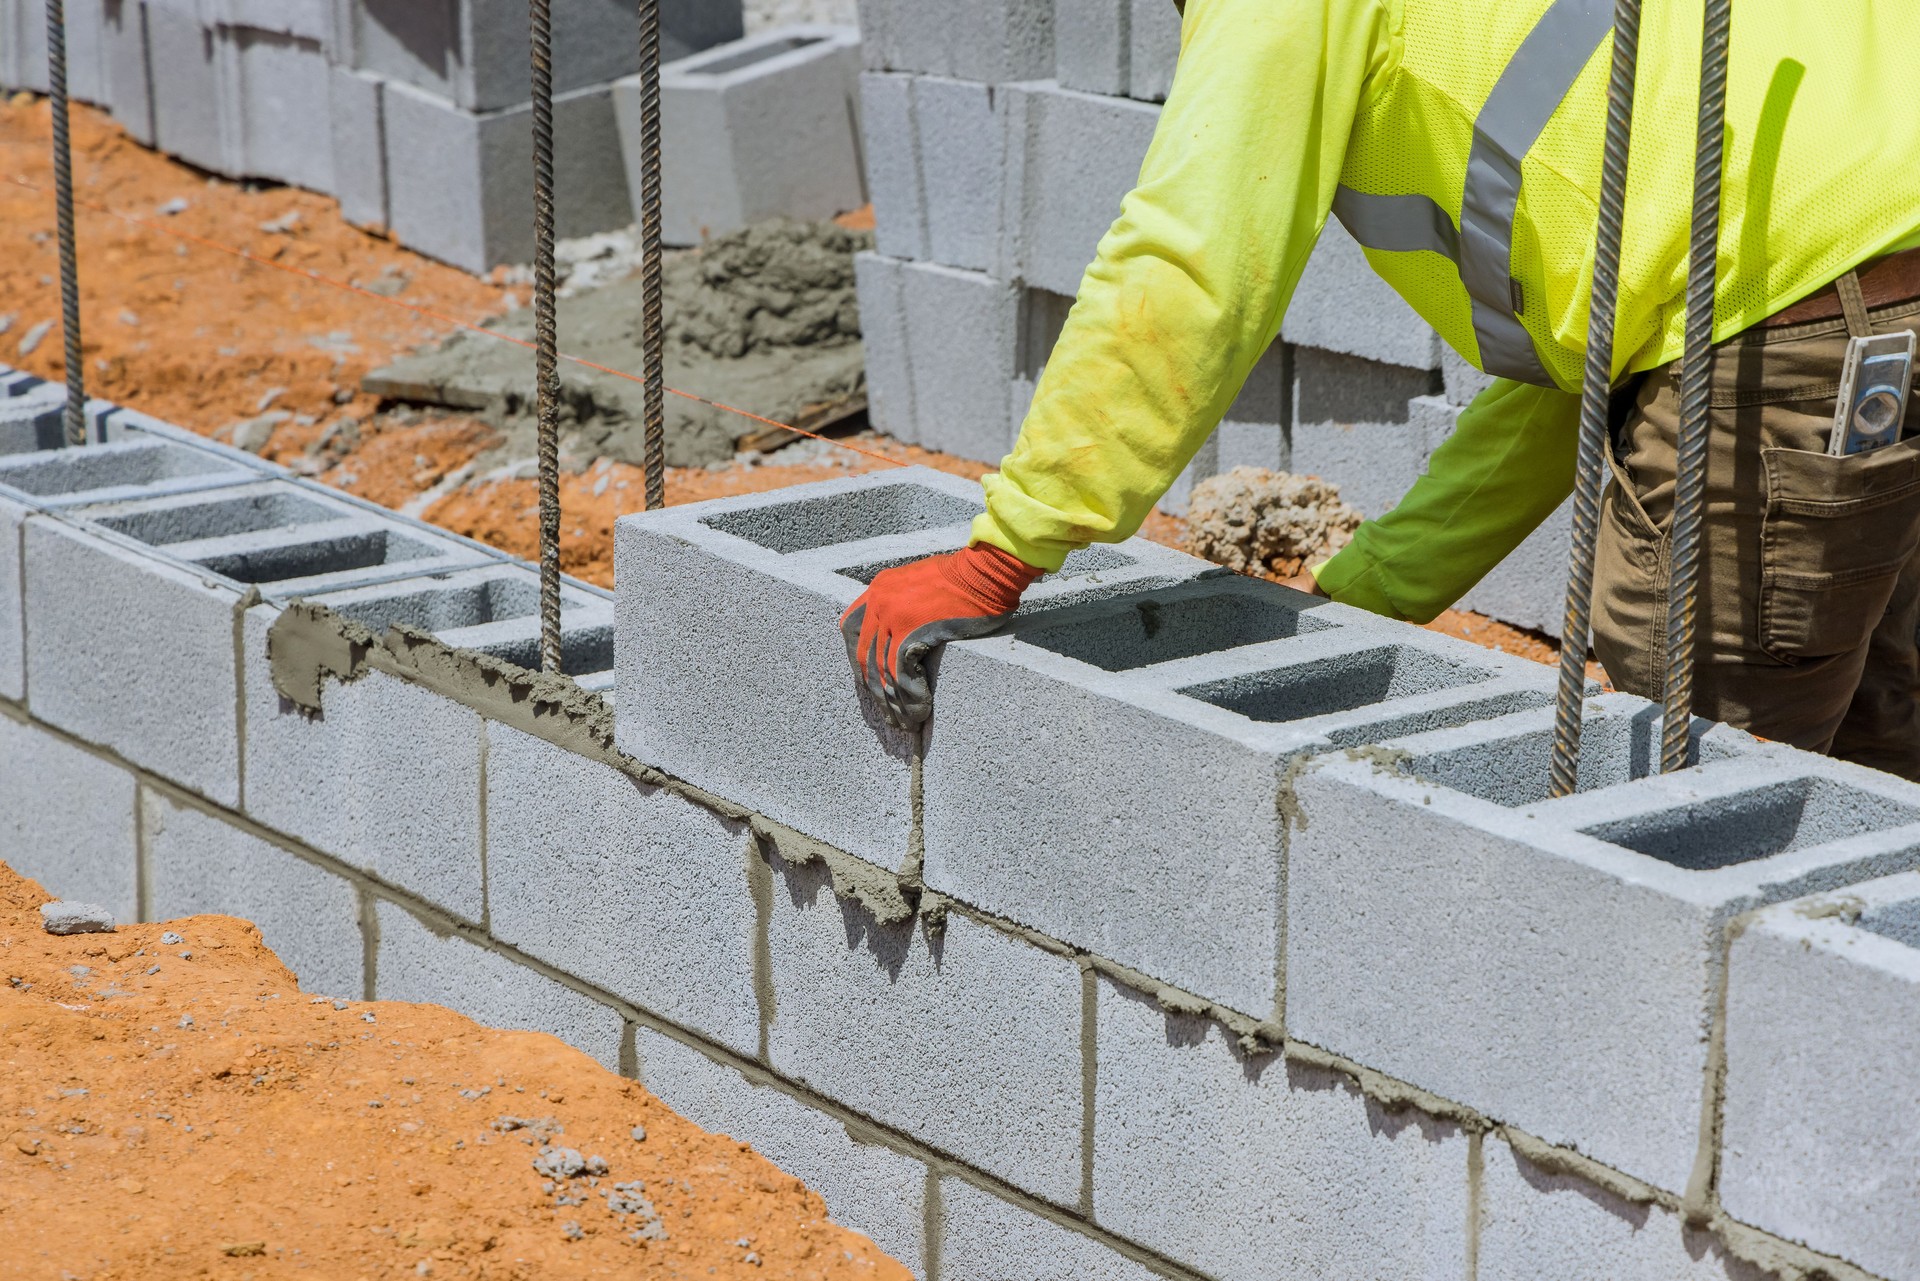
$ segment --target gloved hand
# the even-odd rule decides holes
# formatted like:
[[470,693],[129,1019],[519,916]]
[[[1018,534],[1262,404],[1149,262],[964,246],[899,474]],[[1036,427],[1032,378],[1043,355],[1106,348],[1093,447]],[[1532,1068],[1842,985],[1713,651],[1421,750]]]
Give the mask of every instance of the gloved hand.
[[965,549],[882,571],[841,617],[840,624],[856,676],[878,700],[889,722],[907,730],[928,720],[933,698],[923,662],[933,649],[947,641],[985,636],[998,629],[1016,608],[1023,591],[1045,573],[993,545],[976,544]]

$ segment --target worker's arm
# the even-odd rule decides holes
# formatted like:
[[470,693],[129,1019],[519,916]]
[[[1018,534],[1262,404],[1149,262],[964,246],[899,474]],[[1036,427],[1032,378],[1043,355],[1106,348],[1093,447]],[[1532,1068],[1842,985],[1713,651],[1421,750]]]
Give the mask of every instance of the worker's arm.
[[1426,623],[1453,603],[1505,557],[1568,496],[1573,486],[1580,400],[1576,394],[1499,379],[1462,412],[1453,434],[1433,453],[1427,470],[1397,507],[1380,518],[1362,523],[1348,546],[1313,572],[1321,590],[1337,601],[1408,621]]
[[1075,305],[1045,368],[1018,442],[997,473],[986,478],[987,512],[974,524],[973,537],[1050,571],[1079,545],[1128,538],[1221,420],[1253,367],[1278,334],[1282,316],[1330,208],[1354,119],[1371,79],[1386,69],[1395,52],[1388,0],[1188,0],[1177,74],[1139,178],[1083,279]]

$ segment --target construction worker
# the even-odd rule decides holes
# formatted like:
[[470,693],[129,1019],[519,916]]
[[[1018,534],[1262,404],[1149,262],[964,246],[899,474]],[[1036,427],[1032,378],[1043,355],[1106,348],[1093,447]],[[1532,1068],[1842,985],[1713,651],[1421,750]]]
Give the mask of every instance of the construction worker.
[[[1405,499],[1312,572],[1311,591],[1385,615],[1425,623],[1454,602],[1563,502],[1572,489],[1611,45],[1610,0],[1186,0],[1178,73],[1138,179],[1087,272],[1013,450],[985,481],[986,507],[965,550],[882,572],[841,621],[858,674],[901,724],[923,721],[932,707],[922,662],[931,646],[999,627],[1028,585],[1086,543],[1129,537],[1221,419],[1256,361],[1276,339],[1291,294],[1329,212],[1365,247],[1368,261],[1460,355],[1497,380],[1468,407]],[[1905,79],[1920,38],[1920,4],[1822,0],[1741,0],[1732,31],[1694,710],[1780,740],[1920,778],[1920,441],[1905,441],[1847,458],[1827,454],[1848,335],[1920,326],[1920,103]],[[1601,513],[1593,646],[1619,688],[1659,697],[1702,23],[1701,4],[1648,0],[1641,31],[1615,350],[1613,478]]]

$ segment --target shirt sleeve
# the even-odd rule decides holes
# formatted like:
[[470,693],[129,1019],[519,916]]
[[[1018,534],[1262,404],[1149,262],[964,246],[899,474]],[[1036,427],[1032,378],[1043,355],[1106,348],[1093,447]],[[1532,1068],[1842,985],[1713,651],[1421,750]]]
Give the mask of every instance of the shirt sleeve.
[[1393,511],[1359,526],[1350,545],[1312,572],[1323,591],[1337,601],[1396,618],[1424,624],[1449,607],[1505,557],[1573,491],[1581,398],[1576,394],[1499,379],[1463,410],[1452,434],[1432,455],[1426,472]]
[[1276,338],[1285,309],[1331,206],[1353,123],[1370,82],[1385,69],[1396,48],[1388,0],[1188,0],[1176,77],[1135,187],[1097,248],[1013,450],[984,482],[987,506],[972,535],[1050,571],[1080,545],[1129,537],[1225,415],[1257,360]]

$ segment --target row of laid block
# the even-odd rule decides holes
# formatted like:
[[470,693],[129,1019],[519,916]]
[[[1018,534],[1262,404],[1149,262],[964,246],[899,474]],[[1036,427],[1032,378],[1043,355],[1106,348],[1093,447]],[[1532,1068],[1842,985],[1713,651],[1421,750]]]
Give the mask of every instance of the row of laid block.
[[[1153,105],[1064,89],[1052,80],[994,85],[931,76],[868,72],[861,79],[865,152],[879,251],[893,257],[989,273],[993,278],[1072,296],[1137,177],[1160,112]],[[1431,328],[1368,267],[1363,252],[1338,223],[1330,221],[1296,288],[1280,337],[1288,342],[1422,371],[1440,369],[1440,342]]]
[[[1701,740],[1702,767],[1671,777],[1648,777],[1653,707],[1624,695],[1595,703],[1579,798],[1545,802],[1552,670],[1252,580],[1217,576],[1129,543],[1115,550],[1135,563],[1064,579],[998,636],[949,646],[940,659],[935,717],[922,736],[890,731],[849,676],[833,621],[876,567],[961,542],[978,502],[968,487],[932,473],[897,473],[626,518],[617,523],[619,744],[633,756],[889,868],[918,846],[926,887],[1255,1017],[1284,1019],[1288,1032],[1583,1151],[1677,1194],[1693,1171],[1715,985],[1734,914],[1814,889],[1920,864],[1920,788],[1716,728]],[[1412,763],[1381,773],[1371,752],[1345,761],[1338,750],[1382,746]],[[700,582],[702,610],[680,607]],[[1354,990],[1395,997],[1353,1002]],[[1416,994],[1424,1017],[1403,1017]]]

